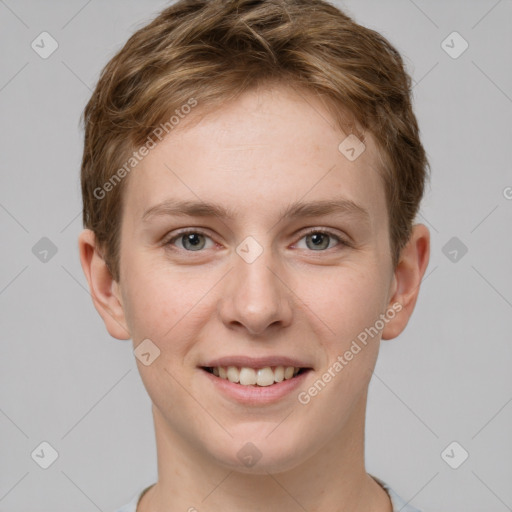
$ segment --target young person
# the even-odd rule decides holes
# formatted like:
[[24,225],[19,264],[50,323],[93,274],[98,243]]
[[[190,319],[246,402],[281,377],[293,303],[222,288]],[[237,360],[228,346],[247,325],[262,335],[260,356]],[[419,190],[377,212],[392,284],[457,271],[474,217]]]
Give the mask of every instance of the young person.
[[79,237],[80,258],[95,307],[113,338],[133,340],[134,353],[144,385],[151,399],[157,447],[158,482],[136,494],[121,512],[233,511],[401,512],[415,511],[382,480],[365,472],[364,434],[367,391],[382,339],[393,339],[404,330],[413,311],[429,258],[430,240],[426,226],[415,223],[429,167],[411,104],[411,81],[396,50],[383,36],[358,24],[334,6],[322,0],[181,0],[162,11],[151,23],[136,32],[106,66],[84,111],[85,142],[81,173],[84,230]]

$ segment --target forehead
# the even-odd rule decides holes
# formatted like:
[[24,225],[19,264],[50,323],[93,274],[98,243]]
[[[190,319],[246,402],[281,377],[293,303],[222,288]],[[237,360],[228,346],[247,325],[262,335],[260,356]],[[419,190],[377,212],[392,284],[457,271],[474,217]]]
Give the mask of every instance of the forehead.
[[368,211],[376,228],[386,220],[386,205],[377,147],[371,134],[367,134],[364,145],[353,135],[344,132],[336,126],[333,118],[321,101],[309,92],[285,87],[269,87],[251,91],[213,110],[202,108],[200,101],[189,117],[185,116],[163,141],[157,144],[130,174],[126,189],[125,214],[132,217],[133,222],[140,221],[147,209],[170,198],[222,204],[241,219],[257,215],[276,215],[293,202],[326,199],[344,198],[352,201]]

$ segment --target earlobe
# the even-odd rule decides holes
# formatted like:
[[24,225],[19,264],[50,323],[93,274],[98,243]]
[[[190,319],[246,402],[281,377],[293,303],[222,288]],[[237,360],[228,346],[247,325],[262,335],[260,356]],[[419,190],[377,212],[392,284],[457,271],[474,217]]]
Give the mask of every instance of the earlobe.
[[386,340],[395,338],[404,330],[413,312],[418,296],[422,279],[428,265],[430,254],[430,233],[427,227],[422,224],[416,224],[413,227],[409,241],[402,250],[399,262],[394,272],[393,287],[393,293],[387,308],[399,309],[399,311],[386,325],[382,332],[382,339]]
[[102,318],[109,333],[112,337],[122,340],[127,340],[131,337],[129,331],[126,326],[126,321],[123,306],[120,300],[117,283],[113,279],[111,274],[97,246],[95,234],[92,230],[86,229],[79,235],[78,242],[81,265],[88,282],[91,296],[95,307]]

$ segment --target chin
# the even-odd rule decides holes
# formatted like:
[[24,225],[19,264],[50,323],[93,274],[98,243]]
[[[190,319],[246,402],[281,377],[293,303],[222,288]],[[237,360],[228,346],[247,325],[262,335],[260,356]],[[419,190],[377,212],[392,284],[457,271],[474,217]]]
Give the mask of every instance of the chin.
[[284,472],[292,469],[305,461],[309,457],[303,450],[298,451],[298,447],[304,447],[304,439],[296,439],[292,436],[287,435],[285,429],[279,434],[275,432],[268,434],[273,430],[268,428],[268,424],[264,424],[258,435],[252,436],[237,435],[222,444],[215,444],[210,452],[216,463],[229,470],[247,474],[261,475]]

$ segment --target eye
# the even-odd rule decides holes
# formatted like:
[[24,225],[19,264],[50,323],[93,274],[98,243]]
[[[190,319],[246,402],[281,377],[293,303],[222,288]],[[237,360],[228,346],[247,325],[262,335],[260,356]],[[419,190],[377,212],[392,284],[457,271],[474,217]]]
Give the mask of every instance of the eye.
[[306,240],[306,247],[314,251],[320,251],[334,247],[330,243],[333,239],[339,243],[334,245],[348,246],[348,243],[335,234],[329,231],[324,230],[314,229],[305,234],[301,240],[304,239]]
[[[182,243],[182,246],[177,248],[183,249],[190,252],[199,251],[205,248],[206,244],[205,239],[211,239],[210,237],[200,231],[196,230],[187,230],[179,233],[166,241],[164,245],[175,245],[174,242],[178,241]],[[212,243],[213,246],[213,240]]]
[[[173,246],[188,252],[198,252],[203,249],[213,247],[215,243],[207,234],[199,230],[189,229],[180,232],[167,240],[164,244],[166,246]],[[334,233],[327,230],[313,229],[306,233],[300,240],[306,240],[306,248],[317,252],[321,252],[339,245],[344,246],[348,246],[350,244]],[[207,240],[211,240],[211,244],[207,247]],[[333,240],[338,243],[332,244]],[[177,241],[181,245],[176,245]]]

